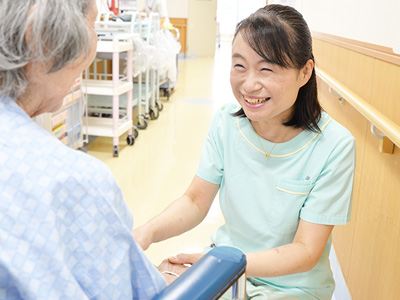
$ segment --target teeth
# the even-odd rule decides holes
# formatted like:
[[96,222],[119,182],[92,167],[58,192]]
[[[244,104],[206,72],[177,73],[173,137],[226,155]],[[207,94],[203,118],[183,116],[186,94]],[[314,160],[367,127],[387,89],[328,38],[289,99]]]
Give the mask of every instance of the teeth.
[[271,99],[269,98],[250,98],[244,97],[244,98],[248,103],[253,104],[259,104],[265,102],[265,101]]

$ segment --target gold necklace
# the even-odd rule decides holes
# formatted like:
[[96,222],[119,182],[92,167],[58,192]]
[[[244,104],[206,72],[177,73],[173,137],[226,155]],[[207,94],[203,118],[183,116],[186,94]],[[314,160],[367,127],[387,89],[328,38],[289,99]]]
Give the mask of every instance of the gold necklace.
[[279,141],[274,144],[270,152],[268,154],[265,150],[261,142],[259,134],[255,131],[257,135],[258,139],[259,142],[263,150],[264,155],[265,154],[267,161],[269,158],[269,157],[277,144],[281,142],[287,135],[289,131],[290,127],[288,126],[285,132],[284,131],[284,135],[279,139]]

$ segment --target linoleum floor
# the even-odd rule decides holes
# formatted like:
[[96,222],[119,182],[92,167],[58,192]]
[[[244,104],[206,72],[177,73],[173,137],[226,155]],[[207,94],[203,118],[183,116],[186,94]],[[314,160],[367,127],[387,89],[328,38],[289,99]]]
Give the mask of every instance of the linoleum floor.
[[[147,129],[139,131],[139,135],[133,146],[127,146],[126,141],[126,135],[121,136],[119,158],[114,158],[112,154],[112,139],[100,137],[90,144],[88,153],[100,159],[109,166],[122,190],[125,199],[134,217],[134,227],[139,226],[163,210],[173,201],[184,193],[194,176],[201,156],[201,148],[213,116],[218,108],[226,103],[235,102],[229,83],[230,61],[231,54],[230,43],[221,43],[221,47],[216,50],[215,57],[189,57],[178,60],[178,81],[169,100],[161,98],[163,108],[158,119],[149,121]],[[223,223],[217,196],[209,213],[203,222],[196,228],[180,236],[153,245],[145,252],[156,266],[166,257],[182,252],[199,252],[210,243],[210,235]]]

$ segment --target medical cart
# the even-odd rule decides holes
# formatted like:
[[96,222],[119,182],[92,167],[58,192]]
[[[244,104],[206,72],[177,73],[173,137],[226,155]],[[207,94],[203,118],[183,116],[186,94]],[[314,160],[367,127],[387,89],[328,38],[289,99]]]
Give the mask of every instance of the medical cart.
[[[121,33],[114,36],[112,41],[98,41],[97,50],[97,55],[100,57],[105,54],[112,54],[112,75],[104,73],[100,75],[86,70],[83,82],[83,90],[86,95],[100,98],[109,97],[109,103],[112,103],[112,112],[111,117],[105,117],[101,114],[96,116],[92,115],[88,115],[86,129],[86,134],[92,136],[104,136],[113,138],[113,153],[114,157],[118,157],[119,153],[119,137],[127,132],[127,145],[133,145],[136,137],[132,135],[133,131],[132,113],[133,101],[132,65],[133,51],[133,44],[134,34]],[[120,69],[120,55],[126,52],[127,61],[125,74],[121,74]],[[125,110],[126,114],[121,114],[120,107],[120,97],[126,97],[126,106]]]

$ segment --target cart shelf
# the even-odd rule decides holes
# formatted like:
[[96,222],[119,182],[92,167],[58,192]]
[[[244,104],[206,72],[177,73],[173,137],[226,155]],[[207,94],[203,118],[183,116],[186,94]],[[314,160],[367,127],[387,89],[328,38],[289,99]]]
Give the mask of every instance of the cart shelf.
[[102,41],[98,41],[97,46],[97,53],[115,53],[126,52],[133,49],[133,44],[131,41],[125,42],[120,42]]
[[124,94],[133,89],[133,83],[120,79],[117,85],[114,89],[114,85],[113,81],[109,80],[98,80],[88,79],[86,80],[85,81],[86,89],[86,93],[92,95],[99,95],[112,96],[116,95],[120,96],[120,95]]
[[128,118],[119,119],[118,126],[116,130],[113,129],[113,118],[106,118],[88,117],[88,123],[87,130],[89,135],[111,137],[120,136],[126,132],[130,129],[132,129],[132,120],[128,120]]

